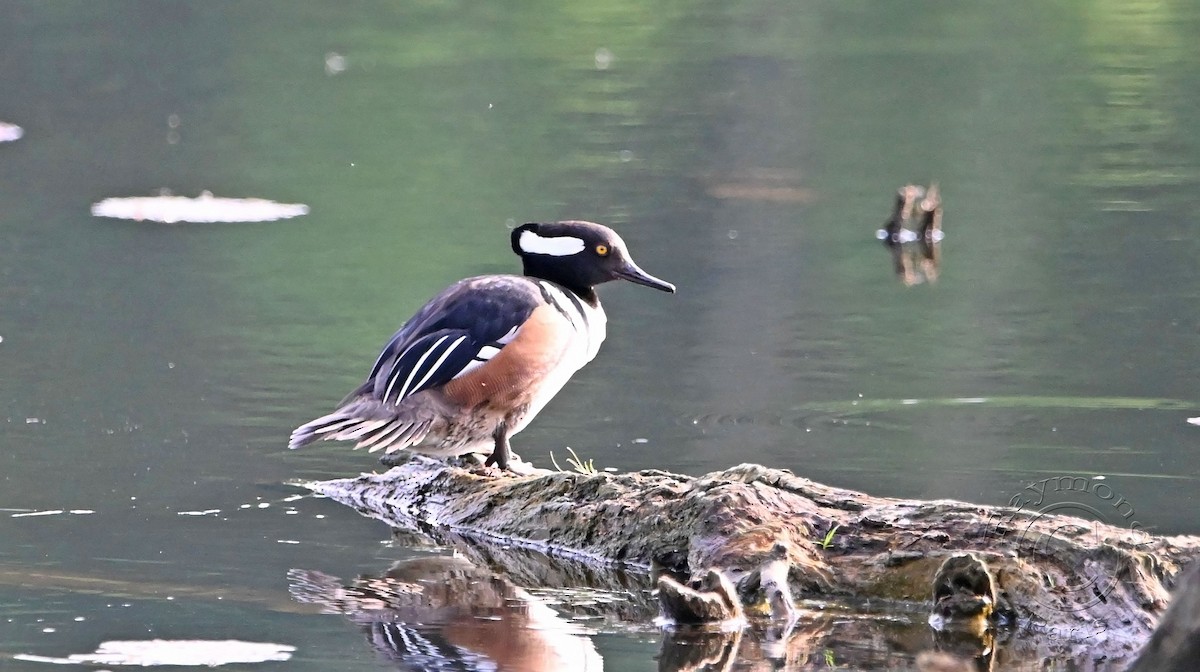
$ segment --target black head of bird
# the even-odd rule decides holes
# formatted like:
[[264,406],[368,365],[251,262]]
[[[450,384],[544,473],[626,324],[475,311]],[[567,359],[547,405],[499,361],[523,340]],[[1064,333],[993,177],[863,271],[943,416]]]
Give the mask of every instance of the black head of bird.
[[623,240],[611,229],[595,223],[580,221],[563,221],[551,223],[527,223],[514,230],[511,238],[513,251],[522,257],[525,275],[556,282],[582,295],[588,294],[596,285],[620,279],[668,292],[675,292],[674,285],[646,273],[632,259]]

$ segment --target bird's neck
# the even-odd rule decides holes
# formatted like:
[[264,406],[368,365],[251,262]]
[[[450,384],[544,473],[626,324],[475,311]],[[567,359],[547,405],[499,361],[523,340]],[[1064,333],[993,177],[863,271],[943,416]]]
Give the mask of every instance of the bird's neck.
[[535,264],[531,265],[527,260],[524,266],[524,276],[531,277],[552,282],[572,292],[589,305],[596,309],[600,304],[599,299],[594,287],[584,282],[556,273],[546,273]]

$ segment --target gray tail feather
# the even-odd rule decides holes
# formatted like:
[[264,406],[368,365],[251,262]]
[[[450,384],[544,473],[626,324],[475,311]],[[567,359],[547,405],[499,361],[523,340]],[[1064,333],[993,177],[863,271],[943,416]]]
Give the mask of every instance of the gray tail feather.
[[378,402],[372,401],[348,406],[304,424],[292,432],[288,448],[295,449],[318,440],[356,440],[355,449],[367,447],[370,453],[383,449],[390,453],[417,443],[429,432],[431,420],[414,418],[409,414],[396,414],[394,408],[387,408]]

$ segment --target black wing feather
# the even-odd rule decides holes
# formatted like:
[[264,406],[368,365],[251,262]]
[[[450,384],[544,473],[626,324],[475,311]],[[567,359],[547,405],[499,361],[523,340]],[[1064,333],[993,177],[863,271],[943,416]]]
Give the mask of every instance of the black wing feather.
[[461,281],[449,287],[423,307],[393,335],[375,362],[367,379],[340,403],[337,410],[297,428],[292,434],[288,447],[295,448],[319,439],[353,440],[360,447],[391,452],[420,442],[430,428],[430,418],[402,412],[400,402],[418,392],[445,384],[471,366],[480,364],[503,348],[542,302],[538,287],[532,280],[518,276],[482,276]]
[[375,363],[367,380],[359,391],[384,402],[395,403],[417,392],[447,383],[471,363],[485,346],[504,347],[500,340],[524,323],[540,302],[536,287],[522,277],[486,276],[462,281],[450,287],[423,307],[392,336]]
[[376,382],[376,390],[383,389],[380,400],[394,403],[408,396],[451,379],[470,363],[478,349],[473,347],[469,340],[471,334],[463,330],[443,330],[419,339],[399,355],[390,368],[386,377],[380,376]]

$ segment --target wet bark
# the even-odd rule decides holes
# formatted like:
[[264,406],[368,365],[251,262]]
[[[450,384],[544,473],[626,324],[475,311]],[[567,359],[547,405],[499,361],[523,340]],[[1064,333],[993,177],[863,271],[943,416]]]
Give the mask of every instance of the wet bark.
[[953,593],[954,577],[938,573],[949,557],[971,554],[991,573],[989,618],[1003,617],[1023,629],[1064,641],[1084,642],[1091,649],[1120,657],[1132,655],[1147,639],[1166,604],[1171,580],[1200,550],[1200,537],[1165,537],[1069,517],[945,500],[927,501],[883,498],[823,485],[787,472],[748,463],[696,478],[652,470],[626,474],[542,472],[522,477],[466,470],[418,456],[386,473],[305,484],[311,489],[402,529],[424,524],[479,541],[492,541],[597,564],[647,571],[653,568],[699,590],[712,569],[733,581],[743,608],[751,616],[765,612],[783,617],[794,610],[793,595],[836,600],[932,604],[936,575],[944,597]]

